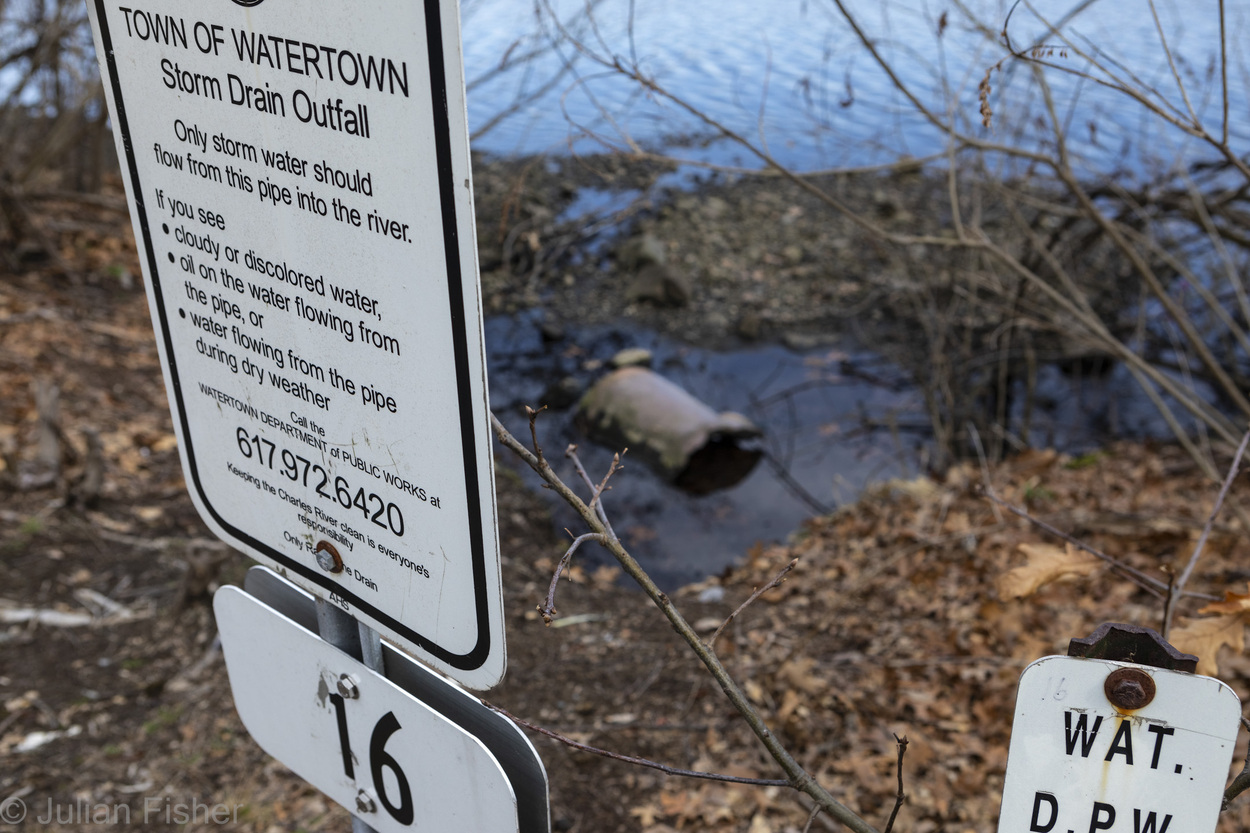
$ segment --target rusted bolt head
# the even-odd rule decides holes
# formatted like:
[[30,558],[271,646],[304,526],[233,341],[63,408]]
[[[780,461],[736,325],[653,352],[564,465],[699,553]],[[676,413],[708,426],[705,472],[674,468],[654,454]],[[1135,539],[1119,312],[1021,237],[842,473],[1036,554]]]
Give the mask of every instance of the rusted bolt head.
[[1153,677],[1138,669],[1120,668],[1108,675],[1104,684],[1104,691],[1108,700],[1119,709],[1129,711],[1141,709],[1150,703],[1155,698],[1156,688]]
[[356,799],[356,806],[358,814],[370,814],[376,812],[377,806],[373,798],[367,790],[359,789]]
[[340,573],[344,568],[343,562],[336,548],[330,543],[324,540],[318,542],[314,548],[314,552],[318,565],[323,569],[331,573]]
[[355,699],[359,697],[358,679],[353,675],[349,674],[342,674],[337,682],[337,691],[344,699]]

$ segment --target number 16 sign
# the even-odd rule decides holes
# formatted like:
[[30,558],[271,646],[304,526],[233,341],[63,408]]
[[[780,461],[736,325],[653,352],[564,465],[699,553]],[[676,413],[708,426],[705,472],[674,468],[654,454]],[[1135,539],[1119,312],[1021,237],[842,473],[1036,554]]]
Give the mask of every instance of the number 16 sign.
[[222,587],[214,601],[236,707],[250,734],[264,750],[381,833],[410,833],[415,830],[476,831],[483,833],[513,833],[519,829],[516,792],[499,762],[483,742],[395,684],[235,587]]

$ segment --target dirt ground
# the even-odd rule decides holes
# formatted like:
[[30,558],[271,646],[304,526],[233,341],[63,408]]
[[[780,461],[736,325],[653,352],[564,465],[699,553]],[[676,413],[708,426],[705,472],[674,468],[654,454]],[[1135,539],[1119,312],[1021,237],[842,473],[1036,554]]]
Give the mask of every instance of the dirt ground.
[[[0,800],[16,796],[30,808],[27,820],[0,829],[88,830],[92,808],[128,806],[134,823],[157,829],[180,827],[163,809],[182,802],[239,809],[231,828],[253,832],[346,830],[348,815],[257,748],[238,721],[215,636],[209,597],[216,585],[240,582],[249,562],[213,540],[186,495],[133,244],[119,200],[97,204],[45,202],[40,217],[54,250],[29,256],[0,276],[0,558],[6,580],[0,594]],[[1183,570],[1218,491],[1172,447],[1116,444],[1077,459],[1041,450],[1022,454],[984,475],[977,466],[956,466],[941,479],[882,484],[856,504],[795,531],[789,541],[744,552],[739,566],[674,595],[685,616],[706,635],[794,557],[799,562],[787,582],[744,610],[715,646],[774,731],[834,795],[881,828],[894,804],[896,735],[909,739],[903,768],[906,798],[896,829],[921,832],[993,830],[1004,773],[1016,681],[1024,666],[1111,620],[1158,627],[1163,601],[1117,574],[1061,549],[1062,543],[984,498],[985,476],[1004,499],[1160,580]],[[547,628],[537,613],[563,545],[553,532],[533,479],[499,466],[498,489],[509,657],[508,677],[487,699],[518,716],[590,745],[679,767],[764,778],[781,776],[666,622],[611,569],[575,569],[559,589],[559,617]],[[553,830],[578,833],[625,831],[803,831],[811,803],[788,789],[685,779],[595,756],[534,734],[549,775]],[[1235,595],[1223,610],[1203,615],[1201,599],[1181,602],[1182,620],[1212,623],[1190,641],[1242,697],[1250,695],[1250,661],[1240,649],[1246,615]],[[1188,588],[1218,598],[1247,589],[1250,542],[1227,511],[1219,517]],[[59,466],[53,477],[40,460],[39,385],[59,388]],[[572,194],[518,184],[514,169],[483,185],[556,215]],[[487,265],[488,308],[506,310],[524,302],[525,285],[506,287],[500,263]],[[1249,800],[1224,814],[1221,831],[1250,828]],[[484,198],[485,226],[504,228],[499,201]],[[710,266],[693,279],[697,295],[716,277]],[[636,314],[661,318],[663,308],[638,303]],[[1239,770],[1247,747],[1243,736],[1231,772]],[[1229,500],[1250,498],[1240,479]],[[41,825],[50,804],[64,816]],[[812,828],[837,829],[822,815]],[[655,211],[692,211],[675,202]]]

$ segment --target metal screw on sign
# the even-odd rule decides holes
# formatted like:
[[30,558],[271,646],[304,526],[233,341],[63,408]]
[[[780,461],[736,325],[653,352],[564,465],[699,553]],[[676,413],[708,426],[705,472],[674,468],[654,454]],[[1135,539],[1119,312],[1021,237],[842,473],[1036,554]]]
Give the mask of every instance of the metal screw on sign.
[[373,798],[367,790],[362,789],[357,793],[356,804],[357,812],[363,814],[371,814],[377,812],[377,804]]
[[326,541],[319,541],[314,550],[317,562],[320,567],[330,573],[338,573],[343,571],[344,565],[342,559],[337,550],[332,544]]
[[358,681],[356,677],[350,674],[342,674],[337,682],[337,691],[344,699],[355,699],[359,697],[359,692]]
[[[1075,638],[1070,641],[1068,656],[1126,662],[1163,669],[1191,673],[1195,673],[1198,657],[1182,653],[1169,644],[1155,631],[1149,628],[1122,624],[1105,623],[1085,639]],[[1120,710],[1131,711],[1143,708],[1155,698],[1156,686],[1152,676],[1138,669],[1120,668],[1108,675],[1104,684],[1104,692],[1108,700]]]
[[1108,675],[1104,684],[1104,691],[1109,701],[1122,710],[1131,711],[1143,708],[1153,700],[1156,692],[1156,684],[1151,676],[1137,669],[1119,668]]

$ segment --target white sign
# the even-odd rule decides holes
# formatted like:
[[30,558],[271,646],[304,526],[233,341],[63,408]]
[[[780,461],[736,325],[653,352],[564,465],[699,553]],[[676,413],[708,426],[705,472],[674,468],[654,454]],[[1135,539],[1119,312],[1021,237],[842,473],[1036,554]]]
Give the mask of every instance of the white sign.
[[92,19],[189,491],[200,513],[216,534],[472,688],[488,688],[502,677],[505,663],[497,534],[457,5],[455,1],[326,3],[315,0],[216,0],[192,4],[173,0],[89,0]]
[[[1231,689],[1217,679],[1139,665],[1092,659],[1048,657],[1031,664],[1021,676],[1013,724],[998,833],[1201,833],[1215,828],[1239,726],[1240,702]],[[1120,668],[1138,669],[1153,680],[1156,694],[1146,706],[1129,712],[1111,704],[1104,689],[1108,675]]]
[[391,682],[238,588],[222,587],[215,596],[214,604],[236,708],[251,737],[267,752],[378,831],[457,830],[502,833],[518,830],[517,802],[511,784],[497,760],[481,741]]
[[[520,833],[547,833],[551,832],[548,781],[545,769],[532,743],[516,724],[443,676],[435,673],[391,646],[382,644],[382,653],[386,678],[481,741],[495,757],[511,784],[516,797]],[[246,574],[244,588],[247,594],[313,633],[320,630],[314,598],[265,567],[254,566]]]

